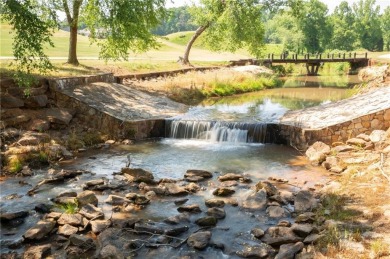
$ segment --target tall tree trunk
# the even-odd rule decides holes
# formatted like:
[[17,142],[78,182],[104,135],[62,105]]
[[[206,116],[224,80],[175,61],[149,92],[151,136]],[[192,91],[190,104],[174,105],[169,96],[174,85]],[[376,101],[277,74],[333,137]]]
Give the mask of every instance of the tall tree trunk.
[[195,33],[190,40],[187,45],[185,51],[184,56],[181,60],[182,64],[185,65],[191,65],[189,61],[189,54],[193,44],[198,37],[209,27],[209,24],[208,24],[204,26],[201,26],[197,29]]
[[64,9],[70,29],[69,47],[68,58],[68,63],[74,65],[79,65],[79,63],[77,57],[77,33],[78,23],[79,13],[82,2],[82,0],[73,0],[72,3],[71,9],[70,9],[68,4],[68,0],[62,0],[63,5]]
[[77,57],[77,24],[75,25],[73,24],[70,28],[69,48],[68,57],[68,61],[66,61],[70,64],[77,65],[79,65],[79,63]]

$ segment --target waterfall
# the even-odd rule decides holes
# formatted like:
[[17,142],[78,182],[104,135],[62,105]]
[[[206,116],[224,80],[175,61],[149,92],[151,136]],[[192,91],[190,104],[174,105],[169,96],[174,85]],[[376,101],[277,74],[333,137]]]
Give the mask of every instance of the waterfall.
[[264,143],[268,140],[267,133],[267,124],[263,123],[228,122],[214,121],[186,120],[166,120],[166,137],[170,138],[187,139],[200,139],[212,142],[248,143]]

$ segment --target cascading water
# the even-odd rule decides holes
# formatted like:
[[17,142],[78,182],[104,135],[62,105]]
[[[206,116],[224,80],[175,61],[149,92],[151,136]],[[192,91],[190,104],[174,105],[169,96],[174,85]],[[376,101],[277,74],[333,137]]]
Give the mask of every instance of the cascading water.
[[166,136],[170,138],[185,139],[200,139],[212,142],[244,143],[265,143],[267,140],[267,124],[263,123],[228,122],[220,121],[210,121],[188,120],[166,120]]

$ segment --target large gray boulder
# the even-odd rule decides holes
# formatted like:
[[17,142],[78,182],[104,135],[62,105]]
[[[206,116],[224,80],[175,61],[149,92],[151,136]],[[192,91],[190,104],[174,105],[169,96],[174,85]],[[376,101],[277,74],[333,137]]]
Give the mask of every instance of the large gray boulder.
[[25,234],[23,235],[25,239],[34,240],[40,240],[42,239],[51,232],[56,224],[54,221],[41,220],[33,227],[27,230]]
[[287,244],[281,245],[278,253],[275,258],[276,259],[294,259],[296,254],[301,251],[304,247],[304,245],[302,242],[298,242],[294,244]]
[[212,235],[210,231],[206,231],[202,232],[198,232],[191,235],[190,236],[187,240],[187,244],[191,247],[201,250],[207,247],[210,241]]
[[326,144],[322,142],[318,141],[311,146],[307,149],[306,154],[312,164],[317,165],[321,164],[326,159],[326,155],[330,154],[330,147]]
[[141,168],[122,168],[121,173],[126,177],[129,182],[135,182],[139,183],[142,182],[149,183],[153,183],[154,181],[154,177],[152,173]]
[[242,207],[248,209],[257,210],[264,209],[266,206],[268,201],[266,191],[263,189],[259,191],[248,196],[244,202],[243,201]]
[[311,211],[316,208],[318,207],[318,203],[319,203],[317,199],[313,197],[313,195],[310,191],[302,190],[296,194],[294,205],[295,209],[295,211],[300,212],[304,212]]
[[303,240],[302,238],[298,236],[293,232],[291,228],[287,227],[271,227],[266,230],[265,234],[261,239],[261,241],[272,246],[279,246],[284,244],[295,243]]

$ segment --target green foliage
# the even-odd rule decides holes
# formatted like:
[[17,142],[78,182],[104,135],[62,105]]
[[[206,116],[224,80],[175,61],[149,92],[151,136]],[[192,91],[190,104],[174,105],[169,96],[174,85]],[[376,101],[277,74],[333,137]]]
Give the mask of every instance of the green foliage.
[[331,48],[334,49],[339,49],[345,51],[350,51],[354,49],[357,42],[357,34],[352,25],[356,22],[354,15],[351,8],[346,1],[342,1],[336,8],[333,14],[331,15],[330,20],[332,26],[333,34],[332,33]]
[[77,201],[75,198],[74,202],[68,202],[64,204],[58,204],[57,206],[59,210],[67,214],[76,214],[79,210]]
[[12,25],[14,34],[13,39],[13,52],[17,69],[14,75],[14,77],[19,86],[30,87],[35,81],[34,77],[31,76],[32,71],[37,71],[42,74],[44,74],[53,69],[53,67],[44,51],[44,43],[53,46],[51,39],[52,31],[55,26],[53,19],[47,19],[53,16],[52,10],[40,7],[35,1],[24,1],[8,0],[1,3],[2,20],[6,20]]
[[375,5],[375,0],[361,0],[353,5],[353,9],[355,16],[356,21],[354,25],[354,29],[358,35],[360,46],[371,51],[379,51],[383,50],[383,39],[381,27],[380,16],[380,7]]
[[169,8],[166,13],[168,13],[166,18],[162,20],[160,25],[152,30],[153,33],[157,35],[166,35],[177,32],[189,31],[193,31],[198,27],[190,23],[191,17],[187,6],[184,6],[180,7]]
[[224,1],[214,0],[201,0],[199,6],[194,6],[189,10],[193,18],[193,23],[197,25],[206,27],[204,39],[206,46],[213,50],[221,50],[233,52],[244,47],[248,49],[249,53],[259,58],[263,48],[263,40],[264,30],[261,18],[262,14],[262,7],[257,0],[228,0]]
[[247,78],[239,82],[235,81],[219,81],[217,80],[209,85],[209,87],[201,89],[201,93],[206,97],[225,96],[249,92],[257,91],[265,89],[273,88],[281,86],[281,81],[273,77],[259,77],[257,78]]
[[384,41],[384,45],[387,51],[390,51],[390,7],[387,7],[381,17],[381,27]]
[[10,159],[8,163],[8,171],[11,173],[16,173],[20,172],[23,168],[22,161],[18,158],[12,158],[14,159]]
[[298,19],[300,27],[303,33],[303,44],[305,49],[310,53],[315,53],[322,52],[326,47],[331,34],[331,29],[327,21],[326,17],[328,10],[326,5],[318,0],[311,0],[305,4]]
[[[106,60],[110,59],[117,60],[122,59],[127,60],[129,51],[139,52],[143,52],[151,48],[155,48],[159,46],[157,39],[151,32],[152,28],[156,27],[166,14],[164,6],[166,0],[143,0],[121,1],[109,1],[89,0],[83,10],[83,18],[91,33],[91,39],[97,43],[101,49],[99,57]],[[99,38],[103,38],[103,40],[96,41]]]

